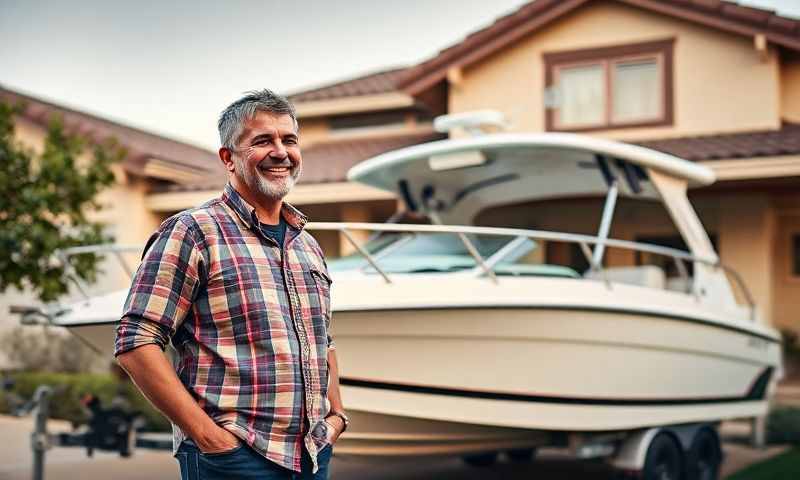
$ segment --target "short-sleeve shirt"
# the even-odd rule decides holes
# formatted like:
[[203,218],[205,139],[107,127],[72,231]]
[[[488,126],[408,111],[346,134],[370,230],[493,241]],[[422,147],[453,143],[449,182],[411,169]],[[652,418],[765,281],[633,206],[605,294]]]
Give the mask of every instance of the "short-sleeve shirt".
[[[152,238],[133,280],[117,332],[115,355],[146,344],[157,344],[163,349],[170,340],[177,351],[176,370],[181,382],[210,417],[273,462],[299,472],[303,447],[307,449],[316,466],[316,454],[324,445],[327,425],[323,421],[329,410],[327,352],[333,345],[330,335],[330,281],[322,251],[313,237],[303,229],[307,218],[285,202],[280,215],[286,221],[286,238],[282,246],[263,233],[253,208],[228,183],[221,197],[194,209],[182,212],[166,220]],[[185,437],[178,427],[174,429],[176,446]]]

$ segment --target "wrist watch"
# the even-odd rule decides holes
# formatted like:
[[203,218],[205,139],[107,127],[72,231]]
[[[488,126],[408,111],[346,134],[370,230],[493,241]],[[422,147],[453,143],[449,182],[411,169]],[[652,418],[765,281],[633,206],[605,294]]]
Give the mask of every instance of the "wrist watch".
[[350,420],[348,416],[343,412],[339,411],[333,411],[333,410],[329,412],[328,417],[333,416],[339,417],[343,422],[344,426],[341,433],[345,432],[349,426],[350,424]]

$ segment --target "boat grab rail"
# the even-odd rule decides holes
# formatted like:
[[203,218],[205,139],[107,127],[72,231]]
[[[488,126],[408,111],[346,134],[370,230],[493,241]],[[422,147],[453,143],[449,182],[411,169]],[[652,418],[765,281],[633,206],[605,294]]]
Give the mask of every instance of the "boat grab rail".
[[[671,257],[676,262],[678,271],[685,280],[689,278],[687,269],[683,262],[698,262],[714,268],[719,268],[728,273],[743,295],[750,312],[751,319],[755,319],[756,307],[754,297],[739,273],[731,267],[724,264],[716,257],[698,256],[678,249],[643,243],[581,234],[501,227],[461,226],[417,224],[397,224],[354,222],[309,222],[305,228],[309,230],[339,231],[351,244],[382,277],[386,283],[392,283],[388,274],[378,266],[377,258],[365,250],[352,235],[351,231],[356,230],[375,232],[414,233],[447,233],[462,236],[469,234],[525,238],[537,240],[550,240],[578,244],[589,262],[591,268],[602,272],[601,266],[594,264],[594,255],[588,245],[599,245],[604,248],[613,247]],[[514,249],[503,249],[485,261],[474,248],[468,248],[468,252],[474,257],[478,266],[477,272],[479,276],[489,269],[494,273],[493,268]],[[497,280],[493,275],[489,274],[490,278]]]
[[141,253],[143,246],[139,245],[107,244],[89,245],[72,247],[56,250],[53,255],[61,264],[64,268],[65,276],[75,284],[80,294],[86,299],[90,298],[88,285],[81,279],[68,259],[73,256],[84,254],[105,254],[110,253],[114,255],[118,262],[129,278],[133,278],[134,271],[123,255],[125,253],[129,253],[134,252]]
[[[353,222],[309,222],[305,228],[310,230],[336,231],[341,233],[387,283],[393,283],[387,273],[379,267],[377,260],[383,256],[380,252],[375,255],[370,254],[355,238],[351,232],[355,230],[361,231],[407,233],[417,234],[424,233],[446,233],[459,235],[465,243],[470,243],[466,234],[499,236],[558,241],[578,244],[588,261],[592,269],[602,272],[601,266],[594,263],[594,254],[588,245],[600,245],[604,247],[613,247],[671,257],[675,261],[679,273],[685,280],[690,279],[684,262],[698,262],[712,267],[721,269],[728,274],[744,297],[750,311],[751,319],[755,320],[756,307],[754,298],[740,274],[730,266],[724,264],[716,257],[697,256],[678,249],[649,244],[582,234],[500,227],[463,226]],[[78,285],[81,292],[88,298],[78,276],[69,268],[70,264],[67,260],[70,256],[82,254],[96,254],[113,253],[128,275],[132,277],[133,271],[122,256],[123,253],[141,252],[142,245],[126,245],[102,244],[67,248],[57,251],[56,255],[65,266],[67,272]],[[474,247],[467,250],[475,259],[478,266],[477,275],[486,274],[495,282],[494,267],[512,252],[514,248],[502,248],[488,259],[484,260]],[[691,293],[697,294],[692,286]]]

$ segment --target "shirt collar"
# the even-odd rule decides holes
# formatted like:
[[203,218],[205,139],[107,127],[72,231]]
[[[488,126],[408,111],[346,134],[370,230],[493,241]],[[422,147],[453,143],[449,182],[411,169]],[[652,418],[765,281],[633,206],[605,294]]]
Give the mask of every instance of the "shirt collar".
[[[226,185],[222,195],[222,199],[227,205],[233,209],[242,222],[246,224],[248,228],[252,228],[258,225],[258,219],[256,213],[255,208],[245,201],[229,181]],[[307,217],[294,207],[286,202],[282,202],[281,215],[291,227],[300,230],[304,227],[307,222]]]

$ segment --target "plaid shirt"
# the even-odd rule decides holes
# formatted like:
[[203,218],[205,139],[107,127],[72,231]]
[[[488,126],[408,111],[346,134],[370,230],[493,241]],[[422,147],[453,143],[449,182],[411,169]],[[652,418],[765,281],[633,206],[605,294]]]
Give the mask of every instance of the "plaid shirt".
[[[316,454],[325,445],[328,377],[327,352],[333,345],[328,332],[330,320],[330,281],[320,247],[310,234],[302,230],[307,218],[286,203],[281,212],[288,225],[283,247],[261,232],[255,212],[228,183],[221,197],[192,210],[184,211],[166,220],[154,235],[133,280],[117,332],[115,356],[145,344],[158,344],[163,350],[170,339],[177,351],[176,368],[179,379],[209,416],[267,458],[284,467],[300,471],[302,447],[307,447],[316,468]],[[175,428],[176,446],[186,436]]]

